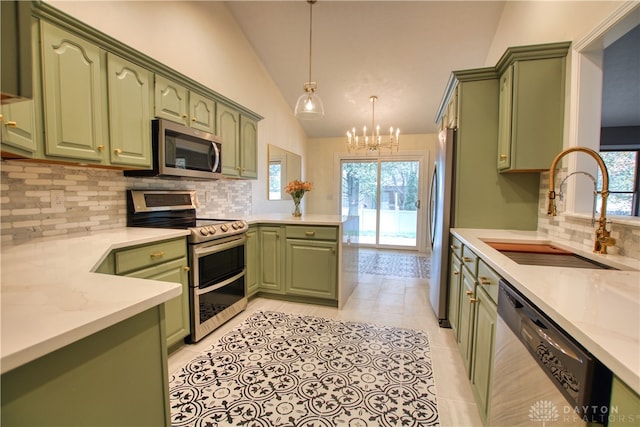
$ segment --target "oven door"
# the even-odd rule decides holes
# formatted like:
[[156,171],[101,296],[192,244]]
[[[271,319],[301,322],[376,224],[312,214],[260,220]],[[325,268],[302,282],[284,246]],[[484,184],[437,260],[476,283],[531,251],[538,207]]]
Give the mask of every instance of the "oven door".
[[196,245],[192,246],[192,280],[190,300],[191,304],[191,342],[198,341],[244,309],[247,304],[245,288],[245,253],[246,237],[242,235]]

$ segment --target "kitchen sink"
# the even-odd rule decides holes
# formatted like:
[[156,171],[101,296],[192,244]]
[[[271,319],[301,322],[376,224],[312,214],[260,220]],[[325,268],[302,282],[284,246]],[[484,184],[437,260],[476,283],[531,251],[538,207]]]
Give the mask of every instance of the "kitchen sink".
[[517,263],[524,265],[532,265],[558,267],[618,270],[617,268],[598,262],[558,247],[548,243],[525,243],[497,242],[485,241],[486,244],[497,250]]

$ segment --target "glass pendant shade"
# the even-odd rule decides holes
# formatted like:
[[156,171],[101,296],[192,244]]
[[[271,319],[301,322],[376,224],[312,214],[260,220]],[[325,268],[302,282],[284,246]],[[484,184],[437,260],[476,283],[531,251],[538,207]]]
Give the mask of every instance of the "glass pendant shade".
[[324,115],[324,107],[321,98],[312,90],[307,89],[305,84],[305,92],[299,97],[295,107],[295,114],[299,119],[308,120],[313,120],[322,118]]

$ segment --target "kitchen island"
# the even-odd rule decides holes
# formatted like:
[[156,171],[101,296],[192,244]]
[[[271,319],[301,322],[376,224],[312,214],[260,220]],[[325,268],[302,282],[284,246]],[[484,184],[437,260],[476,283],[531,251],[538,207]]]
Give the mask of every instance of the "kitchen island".
[[[636,393],[640,393],[640,261],[614,255],[593,254],[576,245],[566,244],[535,232],[483,229],[452,229],[451,232],[492,268],[605,365]],[[580,255],[620,269],[612,270],[568,268],[518,264],[485,242],[526,243],[547,242]]]
[[46,422],[50,424],[73,425],[110,424],[169,425],[167,369],[163,303],[181,294],[181,285],[173,283],[100,274],[95,271],[112,250],[182,237],[188,233],[183,230],[123,228],[61,237],[40,238],[18,243],[4,243],[1,251],[2,309],[1,320],[2,424]]

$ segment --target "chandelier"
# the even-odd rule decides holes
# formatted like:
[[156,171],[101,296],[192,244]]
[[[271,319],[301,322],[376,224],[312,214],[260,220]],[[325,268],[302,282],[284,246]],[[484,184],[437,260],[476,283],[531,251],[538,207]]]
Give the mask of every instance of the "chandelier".
[[317,88],[317,82],[313,81],[311,77],[312,55],[312,25],[313,21],[312,16],[312,8],[316,0],[307,0],[309,7],[309,79],[303,86],[304,93],[299,97],[295,107],[295,116],[304,120],[314,120],[322,118],[324,115],[324,109],[322,101],[316,92]]
[[357,135],[355,127],[350,131],[347,132],[347,142],[349,152],[357,152],[361,150],[368,151],[376,151],[380,152],[381,148],[389,149],[391,153],[395,147],[396,152],[399,148],[399,138],[400,130],[396,129],[394,134],[394,128],[390,126],[388,135],[380,135],[380,126],[375,124],[375,107],[378,97],[374,95],[369,98],[372,104],[371,134],[367,136],[367,127],[363,126],[362,136]]

